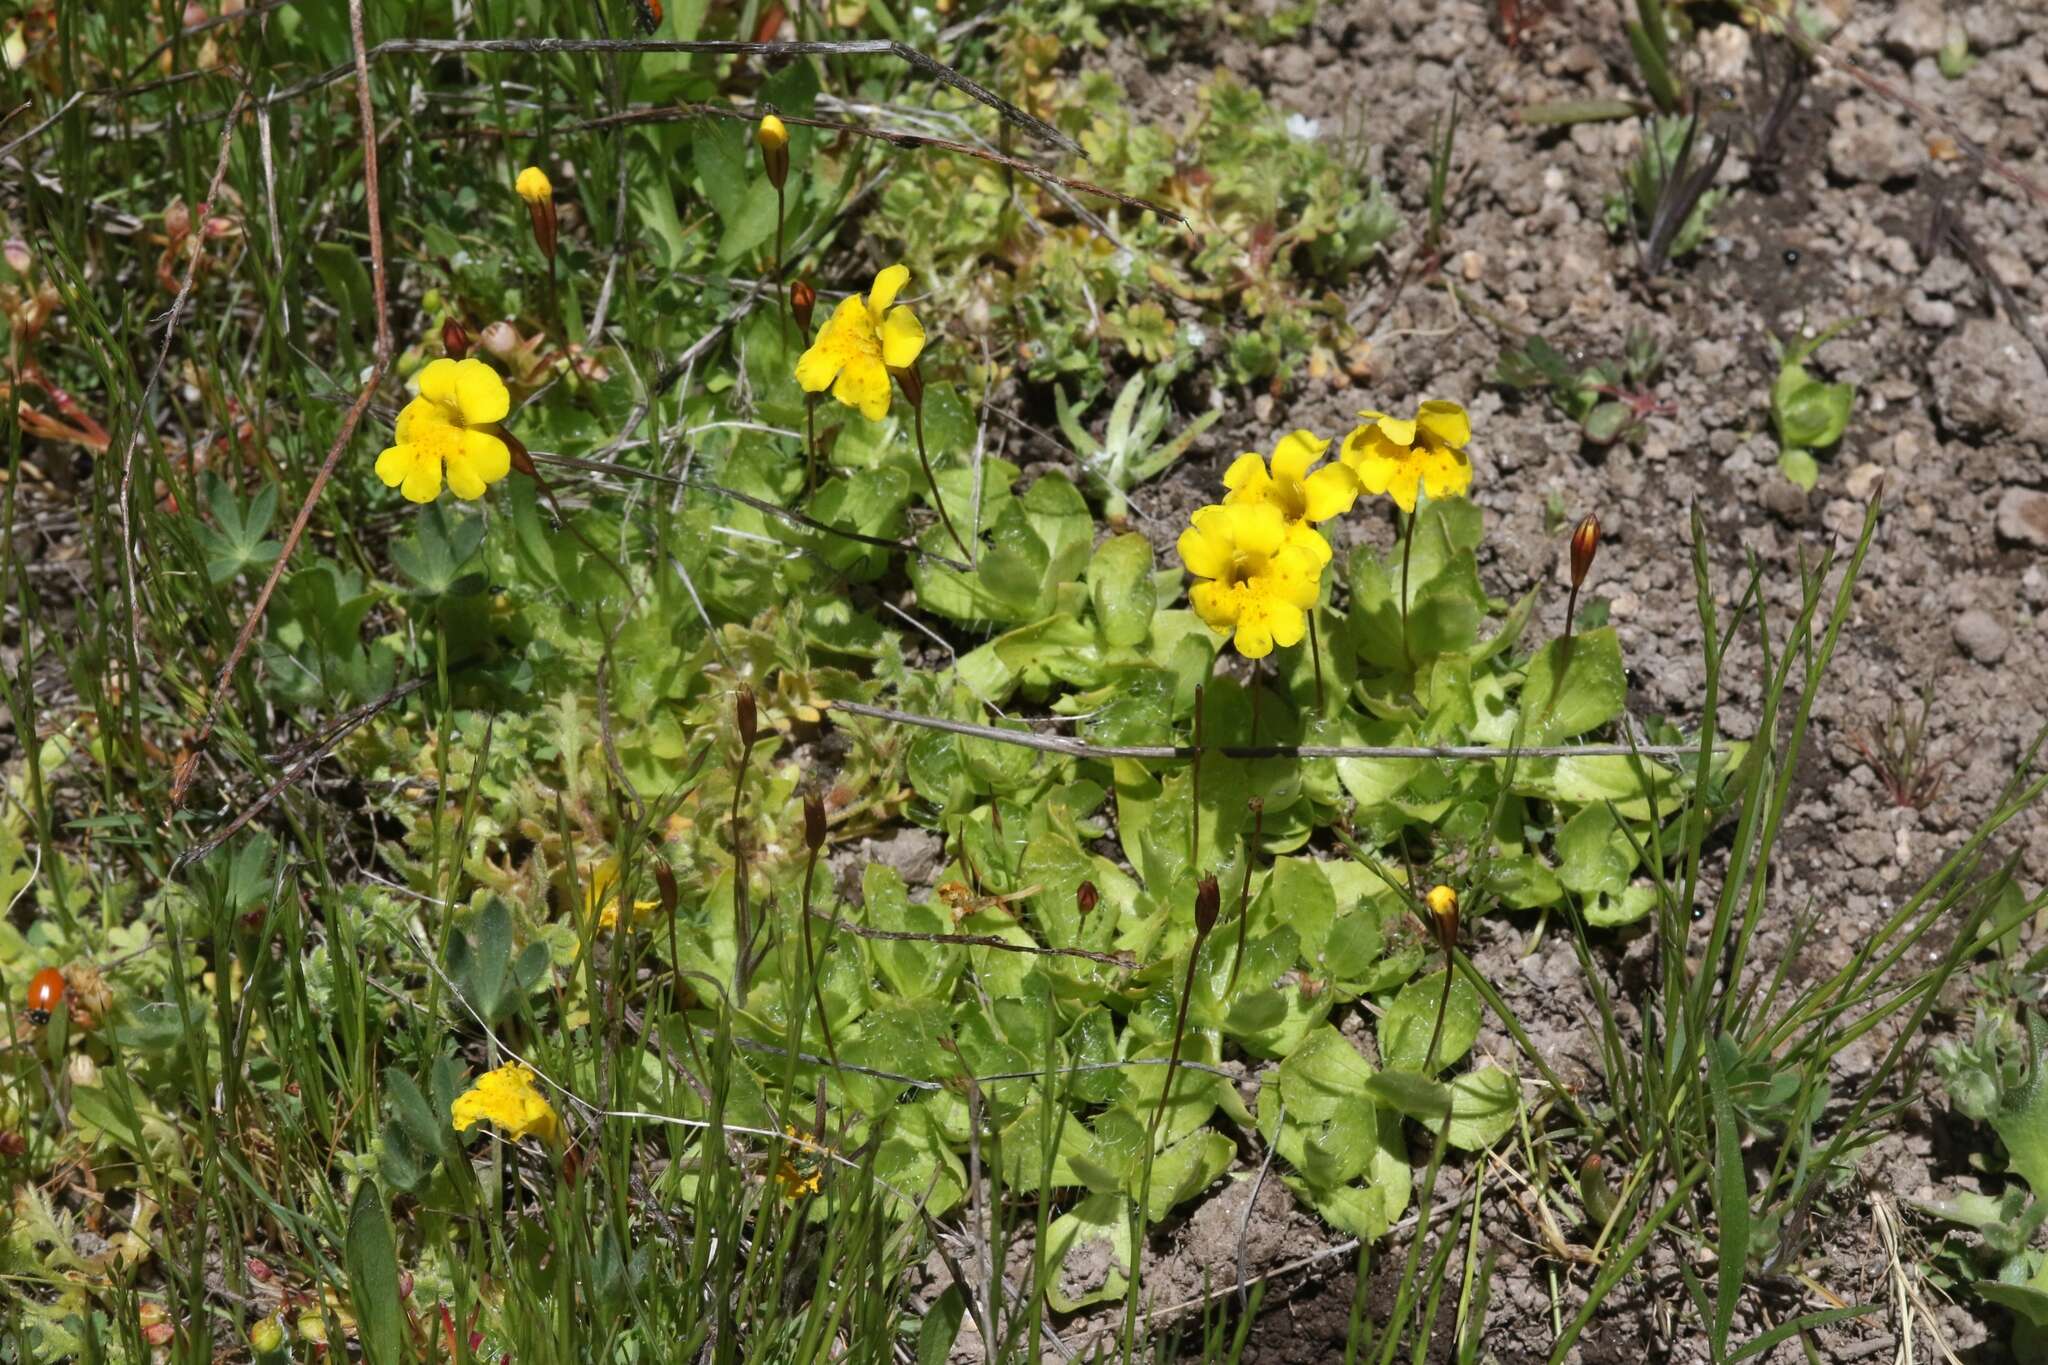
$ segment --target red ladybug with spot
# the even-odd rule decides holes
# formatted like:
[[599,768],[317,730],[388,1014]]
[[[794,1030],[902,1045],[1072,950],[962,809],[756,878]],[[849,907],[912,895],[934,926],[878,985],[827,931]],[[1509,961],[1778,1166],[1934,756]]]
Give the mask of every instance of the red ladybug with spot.
[[65,977],[56,968],[45,968],[34,976],[28,987],[26,1012],[29,1023],[38,1028],[46,1026],[62,1001],[66,988]]

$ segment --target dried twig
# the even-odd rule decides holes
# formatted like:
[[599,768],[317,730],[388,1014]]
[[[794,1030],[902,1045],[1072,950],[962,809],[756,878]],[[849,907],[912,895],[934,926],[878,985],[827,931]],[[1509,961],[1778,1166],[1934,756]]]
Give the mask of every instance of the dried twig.
[[1078,958],[1125,970],[1133,968],[1137,964],[1128,957],[1075,948],[1044,947],[1036,944],[1020,944],[993,935],[951,934],[885,930],[859,925],[814,910],[811,917],[842,932],[873,941],[927,942],[941,945],[986,948],[1037,956],[1053,956]]
[[[1099,745],[1063,736],[1008,730],[848,701],[833,701],[830,708],[850,714],[1084,759],[1192,759],[1197,752],[1238,759],[1270,759],[1413,758],[1490,761],[1508,761],[1525,758],[1598,757],[1678,757],[1698,754],[1698,744],[1498,747],[1484,746],[1351,746],[1279,745]],[[1729,749],[1717,745],[1714,753],[1728,753]]]

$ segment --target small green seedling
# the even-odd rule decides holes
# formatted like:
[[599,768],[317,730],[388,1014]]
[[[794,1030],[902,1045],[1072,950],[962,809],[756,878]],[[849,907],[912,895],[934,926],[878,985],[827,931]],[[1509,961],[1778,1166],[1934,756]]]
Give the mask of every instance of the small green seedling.
[[1820,347],[1858,319],[1846,319],[1831,326],[1812,339],[1787,347],[1773,341],[1780,369],[1771,391],[1771,416],[1780,444],[1779,468],[1791,482],[1809,492],[1817,481],[1818,466],[1813,452],[1835,445],[1845,432],[1854,398],[1854,387],[1846,382],[1828,383],[1815,378],[1804,365]]
[[1221,415],[1218,409],[1202,414],[1163,445],[1159,443],[1173,410],[1164,386],[1152,390],[1146,372],[1140,371],[1128,380],[1114,402],[1103,436],[1098,440],[1083,427],[1079,409],[1068,401],[1063,391],[1054,391],[1059,424],[1079,459],[1085,482],[1104,499],[1105,517],[1119,526],[1128,520],[1128,493],[1162,472],[1182,455]]
[[1631,329],[1621,358],[1575,369],[1565,355],[1541,337],[1531,337],[1518,347],[1503,352],[1495,377],[1496,382],[1521,390],[1543,390],[1563,414],[1580,426],[1585,441],[1602,447],[1620,441],[1636,444],[1645,434],[1647,417],[1672,415],[1676,410],[1650,391],[1661,369],[1663,356],[1647,332]]

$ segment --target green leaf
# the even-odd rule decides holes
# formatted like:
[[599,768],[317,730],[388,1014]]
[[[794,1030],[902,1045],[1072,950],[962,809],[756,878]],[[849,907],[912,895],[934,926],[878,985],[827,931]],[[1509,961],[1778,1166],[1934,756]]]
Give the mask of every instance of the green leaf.
[[1978,1280],[1971,1286],[1980,1296],[2009,1310],[2024,1319],[2034,1327],[2048,1329],[2048,1292],[2028,1285],[2017,1285],[1988,1280]]
[[1634,872],[1638,862],[1637,852],[1604,805],[1586,806],[1565,825],[1556,839],[1559,858],[1558,879],[1566,889],[1588,897],[1595,894],[1619,895]]
[[1154,558],[1151,543],[1142,535],[1134,532],[1110,538],[1097,548],[1088,565],[1087,576],[1097,627],[1104,643],[1114,647],[1134,647],[1142,644],[1150,634],[1152,617],[1158,604],[1153,578]]
[[1146,1217],[1151,1221],[1162,1219],[1178,1204],[1200,1193],[1227,1171],[1235,1152],[1235,1145],[1221,1133],[1204,1128],[1161,1152],[1154,1158]]
[[1459,1075],[1450,1082],[1450,1114],[1447,1140],[1451,1146],[1464,1150],[1479,1150],[1492,1146],[1514,1127],[1521,1096],[1519,1083],[1513,1076],[1497,1066],[1487,1065]]
[[1133,1259],[1125,1197],[1119,1193],[1092,1194],[1050,1225],[1039,1263],[1047,1300],[1057,1312],[1065,1313],[1122,1296],[1127,1288]]
[[364,1179],[357,1189],[350,1212],[344,1257],[349,1279],[350,1304],[357,1320],[359,1342],[366,1365],[399,1365],[403,1358],[403,1311],[399,1290],[399,1273],[394,1236],[380,1192],[373,1180]]
[[1531,746],[1550,745],[1586,733],[1619,717],[1626,701],[1627,685],[1619,643],[1613,628],[1605,627],[1550,641],[1531,661],[1522,685],[1520,703],[1524,719],[1523,742]]
[[1630,425],[1631,416],[1629,408],[1621,402],[1609,400],[1596,404],[1587,414],[1581,423],[1583,434],[1588,441],[1597,445],[1608,445],[1615,441]]
[[1253,908],[1254,924],[1279,925],[1293,929],[1303,956],[1312,960],[1323,953],[1336,912],[1336,898],[1328,878],[1315,860],[1303,858],[1283,858],[1276,860],[1271,873]]
[[1448,1087],[1415,1071],[1387,1070],[1374,1074],[1365,1085],[1367,1093],[1408,1117],[1427,1122],[1440,1122],[1451,1111],[1452,1095]]
[[1729,1091],[1729,1075],[1740,1065],[1736,1047],[1730,1037],[1717,1036],[1709,1052],[1708,1081],[1714,1124],[1714,1150],[1715,1172],[1712,1191],[1719,1234],[1717,1289],[1710,1331],[1710,1348],[1715,1359],[1726,1356],[1728,1334],[1749,1273],[1748,1256],[1751,1233],[1751,1211],[1746,1169],[1741,1148],[1741,1132]]
[[[1409,982],[1379,1019],[1377,1033],[1384,1066],[1421,1072],[1444,993],[1444,971],[1439,970]],[[1436,1066],[1441,1069],[1458,1062],[1477,1040],[1482,1011],[1476,989],[1460,975],[1452,984],[1436,1056]]]
[[965,1300],[959,1284],[949,1284],[927,1310],[918,1332],[917,1365],[947,1365],[965,1314]]
[[1810,450],[1802,447],[1788,447],[1782,451],[1778,461],[1778,467],[1790,483],[1809,493],[1817,485],[1818,463]]

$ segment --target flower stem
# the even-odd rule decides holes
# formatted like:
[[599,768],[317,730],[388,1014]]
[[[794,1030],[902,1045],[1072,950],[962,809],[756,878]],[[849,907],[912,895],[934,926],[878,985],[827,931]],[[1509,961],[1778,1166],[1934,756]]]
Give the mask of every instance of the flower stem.
[[1319,635],[1316,617],[1317,608],[1312,606],[1308,612],[1308,631],[1311,651],[1315,685],[1315,699],[1318,715],[1324,714],[1325,706],[1324,684],[1320,654]]
[[914,429],[920,461],[942,522],[960,553],[961,558],[971,564],[974,558],[952,522],[941,495],[927,452],[922,417],[922,403],[912,403],[914,418]]
[[839,1066],[819,977],[817,962],[813,946],[811,930],[813,883],[820,850],[814,846],[809,853],[801,896],[801,917],[806,966],[821,1036],[835,1073]]
[[818,456],[815,431],[815,414],[818,398],[817,394],[806,394],[806,452],[807,456],[806,479],[806,497],[816,492],[816,483]]
[[1404,655],[1411,675],[1415,668],[1409,633],[1409,578],[1416,514],[1410,510],[1403,519],[1403,541],[1400,589],[1400,612]]
[[[1239,926],[1231,970],[1224,993],[1227,998],[1235,986],[1247,942],[1249,884],[1254,853],[1262,837],[1264,798],[1255,795],[1249,802],[1253,815],[1253,829],[1244,853],[1244,867],[1239,900]],[[1263,659],[1255,663],[1251,685],[1251,728],[1249,746],[1256,748],[1259,739],[1260,717],[1259,692],[1264,673],[1264,663]]]
[[784,243],[785,199],[783,186],[778,183],[775,187],[777,205],[774,272],[773,278],[777,287],[779,316],[782,334],[786,346],[790,321],[787,290],[782,287],[784,268]]

